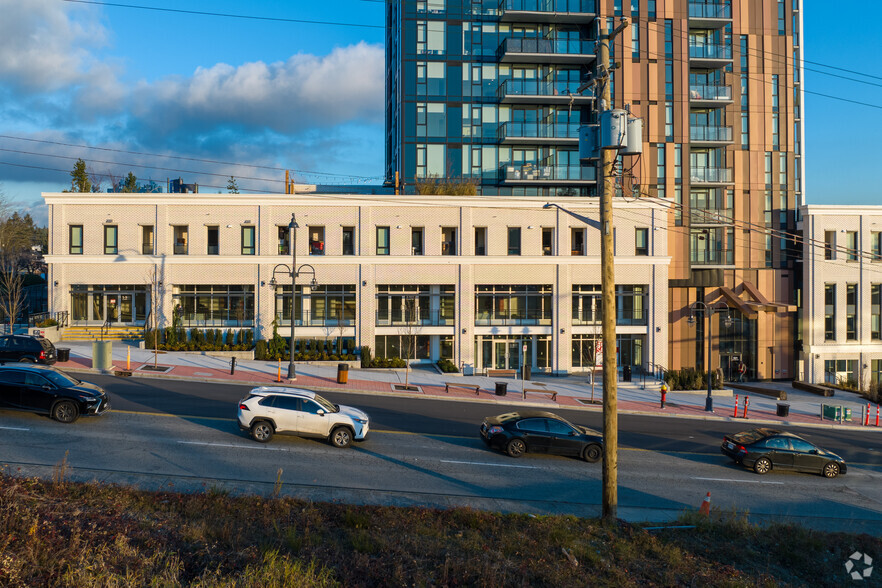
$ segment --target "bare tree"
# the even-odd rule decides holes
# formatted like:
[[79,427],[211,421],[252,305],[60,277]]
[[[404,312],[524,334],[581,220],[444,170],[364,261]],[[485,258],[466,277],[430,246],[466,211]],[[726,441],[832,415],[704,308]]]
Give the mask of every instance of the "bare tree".
[[153,332],[154,368],[158,366],[158,346],[160,337],[159,326],[159,308],[161,299],[159,273],[158,266],[154,264],[146,273],[145,280],[150,289],[149,300],[150,309],[149,314],[145,323],[145,329]]
[[24,276],[20,270],[20,255],[14,252],[0,250],[0,309],[9,322],[9,332],[14,333],[15,320],[23,310],[25,300],[24,289]]
[[405,378],[405,388],[409,387],[409,377],[411,358],[415,359],[417,347],[417,335],[420,330],[419,313],[419,299],[415,296],[407,296],[403,298],[404,306],[404,321],[398,330],[400,335],[401,351],[406,363]]

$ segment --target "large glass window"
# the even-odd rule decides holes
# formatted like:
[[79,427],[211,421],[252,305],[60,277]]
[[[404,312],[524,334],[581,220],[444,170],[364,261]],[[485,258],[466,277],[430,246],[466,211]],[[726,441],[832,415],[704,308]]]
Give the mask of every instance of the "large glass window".
[[376,326],[434,326],[453,325],[455,317],[455,287],[451,285],[432,286],[428,285],[377,285],[377,311]]
[[[354,285],[324,285],[313,287],[297,285],[296,303],[294,307],[294,314],[297,326],[304,326],[346,327],[354,324],[356,316],[356,297]],[[280,325],[290,325],[292,304],[291,291],[291,285],[277,287],[275,293],[275,315]]]
[[193,326],[237,326],[254,324],[254,285],[182,285],[176,287],[176,291],[173,295],[174,305],[180,307],[181,319],[186,323],[197,323]]
[[836,314],[835,310],[836,306],[836,284],[825,284],[824,291],[825,315],[825,340],[832,341],[836,339],[835,327],[836,319]]
[[118,254],[118,227],[115,225],[104,225],[104,253],[114,255]]
[[857,385],[857,369],[858,361],[853,359],[835,359],[833,360],[825,360],[825,382],[832,384],[846,384]]
[[83,225],[70,225],[69,230],[69,253],[73,255],[83,255]]
[[476,325],[550,325],[552,318],[552,285],[478,285],[476,289]]

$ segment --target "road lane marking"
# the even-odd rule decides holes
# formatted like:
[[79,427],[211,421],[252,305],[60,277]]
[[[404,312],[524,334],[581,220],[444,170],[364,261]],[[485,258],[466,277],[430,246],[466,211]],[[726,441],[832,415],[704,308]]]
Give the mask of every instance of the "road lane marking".
[[515,465],[507,464],[501,464],[481,462],[464,461],[446,460],[438,460],[442,463],[462,464],[482,466],[505,467],[513,468],[532,469],[541,469],[536,466]]
[[288,448],[262,445],[246,445],[226,443],[216,443],[192,441],[179,441],[176,442],[180,444],[195,445],[217,447],[221,447],[239,449],[258,449],[276,451],[291,451]]
[[0,426],[0,429],[6,430],[25,431],[30,431],[30,429],[29,428],[11,427],[4,426]]
[[719,478],[697,477],[692,477],[693,480],[712,481],[733,482],[736,483],[756,483],[760,484],[783,485],[784,482],[775,481],[753,480],[745,480],[729,479]]

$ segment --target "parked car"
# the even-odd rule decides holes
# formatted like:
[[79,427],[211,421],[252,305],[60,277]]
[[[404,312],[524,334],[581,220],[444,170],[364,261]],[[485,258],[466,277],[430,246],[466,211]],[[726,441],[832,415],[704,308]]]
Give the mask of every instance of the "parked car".
[[334,447],[348,447],[353,440],[365,440],[369,430],[369,418],[366,413],[353,407],[334,404],[316,393],[303,389],[284,387],[258,387],[251,390],[246,398],[240,401],[238,407],[238,422],[241,429],[249,431],[255,441],[267,443],[275,433],[286,433],[306,437],[327,438]]
[[28,335],[9,335],[0,337],[0,361],[5,361],[35,363],[50,365],[55,364],[57,359],[56,349],[52,342],[43,337]]
[[794,434],[766,428],[758,428],[747,431],[725,436],[721,446],[721,452],[745,467],[752,468],[758,474],[765,474],[774,469],[816,473],[832,478],[847,472],[847,466],[843,459],[834,453],[822,449]]
[[528,452],[543,453],[579,457],[589,462],[597,462],[602,456],[603,437],[600,433],[589,428],[572,424],[560,416],[544,411],[527,410],[502,414],[494,417],[486,417],[481,424],[480,431],[481,438],[488,446],[503,451],[512,457],[518,457]]
[[0,407],[47,414],[57,421],[64,423],[72,423],[81,415],[101,415],[111,407],[105,391],[97,385],[79,380],[59,370],[48,366],[19,364],[2,364],[0,368]]

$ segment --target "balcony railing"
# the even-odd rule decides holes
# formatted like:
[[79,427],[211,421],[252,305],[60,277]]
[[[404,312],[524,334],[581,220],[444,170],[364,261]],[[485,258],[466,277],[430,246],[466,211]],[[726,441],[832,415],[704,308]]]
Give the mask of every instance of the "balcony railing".
[[[295,326],[315,326],[339,328],[351,327],[355,325],[355,316],[346,314],[342,317],[333,317],[322,314],[314,314],[308,311],[303,311],[295,314]],[[286,326],[290,327],[291,321],[290,315],[277,312],[276,319],[279,326]]]
[[733,218],[734,210],[730,208],[728,209],[717,209],[695,208],[690,208],[690,217],[692,225],[732,225],[734,222]]
[[579,139],[579,123],[551,123],[529,122],[510,122],[512,121],[501,124],[497,132],[497,138],[501,140],[508,139]]
[[690,97],[692,100],[711,101],[728,101],[732,100],[732,90],[731,86],[723,85],[690,85]]
[[505,38],[497,51],[498,56],[509,54],[548,54],[571,55],[594,55],[595,42],[591,41],[575,39],[549,39],[527,38]]
[[727,3],[705,2],[695,2],[689,1],[689,18],[709,18],[732,19],[731,5]]
[[448,311],[443,311],[438,310],[434,311],[419,312],[415,317],[409,313],[400,313],[394,314],[384,313],[377,311],[375,315],[376,319],[375,326],[413,327],[417,328],[423,326],[453,326],[455,322],[452,310]]
[[551,311],[549,310],[525,311],[517,311],[513,310],[509,312],[501,311],[488,312],[478,311],[476,315],[475,322],[475,326],[498,326],[521,325],[552,325]]
[[689,57],[692,59],[721,59],[732,60],[732,50],[731,46],[714,44],[689,44]]
[[499,11],[503,14],[507,12],[538,12],[561,13],[580,13],[593,14],[597,12],[596,4],[596,0],[501,0],[499,4]]
[[[641,309],[621,309],[617,311],[616,324],[620,326],[646,326],[648,323],[648,309],[645,308]],[[580,313],[577,312],[572,321],[573,326],[588,326],[595,325],[600,327],[602,319],[602,313],[598,310],[592,318],[591,310]]]
[[502,98],[506,96],[560,96],[567,97],[571,94],[578,98],[583,97],[576,93],[581,83],[577,81],[561,81],[557,82],[532,79],[509,79],[499,86],[497,90],[497,97]]
[[695,184],[702,183],[731,183],[733,180],[733,170],[728,168],[692,168],[689,173],[691,183]]
[[690,126],[690,141],[718,142],[731,142],[733,135],[732,127],[712,126]]
[[691,265],[734,265],[734,252],[730,250],[714,251],[702,250],[691,252]]
[[503,166],[502,171],[502,180],[507,181],[596,181],[596,166],[534,166],[529,164],[520,166]]

